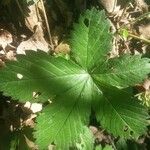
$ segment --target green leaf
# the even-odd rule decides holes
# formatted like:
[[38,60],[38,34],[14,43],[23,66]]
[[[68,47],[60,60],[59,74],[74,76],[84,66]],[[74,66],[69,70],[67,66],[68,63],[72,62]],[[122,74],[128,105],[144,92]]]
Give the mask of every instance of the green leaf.
[[94,109],[96,113],[97,118],[101,123],[102,126],[108,131],[114,135],[117,136],[131,138],[129,137],[133,137],[137,138],[140,135],[144,134],[147,128],[145,127],[149,124],[147,120],[149,117],[145,108],[146,107],[141,106],[135,98],[131,96],[132,95],[126,92],[128,91],[118,89],[114,87],[110,86],[101,86],[101,88],[103,92],[103,97],[101,97],[101,99],[94,103]]
[[[58,94],[63,92],[69,89],[82,81],[86,75],[84,70],[82,69],[73,62],[62,58],[56,58],[52,57],[41,51],[36,52],[32,51],[28,51],[27,56],[23,55],[18,55],[17,57],[17,61],[7,63],[5,68],[2,69],[0,75],[1,80],[0,81],[0,90],[4,91],[5,95],[9,95],[13,97],[15,99],[19,99],[23,101],[35,100],[34,93],[40,93],[39,97],[46,94],[48,98],[44,100],[47,101],[50,96]],[[77,82],[73,82],[76,81],[77,79]]]
[[150,60],[146,58],[141,58],[141,55],[133,55],[135,56],[127,55],[123,55],[122,57],[116,58],[111,59],[106,62],[101,66],[96,69],[95,70],[92,74],[93,74],[92,76],[98,81],[103,83],[118,87],[124,87],[132,86],[138,83],[142,82],[142,81],[150,71],[150,66],[149,62]]
[[99,11],[94,8],[91,10],[87,10],[85,14],[81,16],[79,20],[79,24],[74,24],[74,30],[72,33],[72,37],[70,41],[71,45],[72,53],[73,57],[79,65],[88,70],[92,70],[95,66],[104,62],[107,58],[107,54],[110,50],[111,48],[111,44],[112,36],[109,32],[109,30],[110,26],[108,21],[105,16],[104,11]]
[[129,34],[128,30],[124,28],[125,29],[121,29],[121,31],[119,31],[121,36],[122,36],[124,40],[127,40],[128,36],[129,36]]
[[[92,92],[89,90],[93,89],[91,87],[91,80],[87,78],[87,80],[83,81],[62,95],[56,98],[52,104],[49,104],[43,111],[37,119],[37,125],[35,129],[36,129],[35,136],[37,140],[36,142],[39,146],[39,149],[46,149],[49,145],[53,143],[56,144],[57,149],[60,149],[69,150],[69,147],[76,147],[75,143],[81,143],[84,139],[86,135],[85,125],[87,125],[89,121],[89,115],[91,110],[90,106],[91,106],[90,101]],[[70,98],[65,98],[68,97],[68,94]],[[88,147],[90,146],[86,145],[84,145]],[[90,140],[92,139],[91,137]]]
[[[128,93],[124,88],[133,85],[142,81],[150,71],[149,59],[143,58],[140,56],[123,56],[115,59],[107,60],[107,54],[111,44],[111,36],[109,32],[109,25],[105,17],[104,13],[95,9],[87,10],[84,15],[80,17],[79,24],[75,24],[75,30],[72,34],[72,56],[70,60],[67,60],[61,57],[53,57],[41,51],[36,52],[32,51],[28,51],[25,55],[17,55],[17,61],[6,63],[6,66],[0,71],[0,90],[4,92],[4,94],[24,102],[27,101],[43,100],[44,103],[50,98],[52,98],[52,104],[48,104],[43,110],[43,111],[38,117],[34,135],[40,150],[47,149],[50,144],[56,144],[56,148],[62,150],[69,150],[69,147],[91,150],[93,139],[90,132],[87,127],[90,121],[91,109],[95,112],[97,119],[103,127],[105,129],[116,136],[130,138],[137,137],[146,132],[147,120],[148,117],[147,110],[137,102],[132,93]],[[89,139],[86,139],[87,135],[89,135]]]
[[114,150],[111,145],[106,145],[104,148],[100,145],[96,146],[96,149],[94,150]]
[[80,143],[77,143],[76,146],[78,150],[93,150],[94,144],[94,140],[93,136],[91,132],[88,128],[85,128],[84,132],[85,130],[84,134],[80,134]]
[[[35,129],[36,131],[35,133],[36,143],[39,147],[39,149],[47,149],[50,144],[56,144],[56,148],[59,150],[63,149],[68,150],[69,150],[69,147],[74,146],[75,146],[75,144],[79,139],[79,135],[84,133],[84,126],[82,122],[82,114],[79,112],[81,109],[78,111],[78,106],[76,106],[73,108],[71,103],[64,105],[64,100],[60,99],[62,100],[58,101],[62,103],[57,103],[51,106],[46,107],[37,119],[37,125]],[[65,107],[60,107],[63,105]]]
[[116,142],[116,146],[117,150],[128,150],[129,148],[127,142],[127,140],[123,138],[121,138]]

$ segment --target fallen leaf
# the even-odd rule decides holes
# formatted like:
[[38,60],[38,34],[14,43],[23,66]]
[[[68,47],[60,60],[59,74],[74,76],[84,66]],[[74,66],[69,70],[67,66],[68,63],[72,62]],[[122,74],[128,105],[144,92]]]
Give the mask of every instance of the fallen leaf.
[[16,60],[14,52],[11,50],[6,53],[6,58],[9,60]]
[[34,27],[38,24],[38,18],[36,9],[36,5],[34,4],[29,6],[28,5],[29,12],[28,10],[28,14],[25,19],[25,23],[28,28],[32,31],[34,31]]
[[137,4],[143,11],[148,12],[148,6],[144,0],[135,0],[135,1]]
[[6,30],[2,29],[0,29],[0,45],[3,49],[4,51],[6,47],[6,46],[10,44],[11,42],[12,44],[12,40],[13,42],[12,34]]
[[139,32],[141,36],[142,37],[148,39],[150,39],[150,24],[146,24],[148,25],[139,26]]
[[55,53],[62,53],[66,54],[70,52],[70,48],[68,44],[61,42],[55,49]]
[[103,6],[109,13],[113,13],[120,10],[120,6],[118,5],[117,4],[117,0],[99,0],[99,3],[103,5]]
[[28,50],[32,50],[37,51],[39,49],[43,51],[48,52],[49,50],[49,45],[44,38],[44,36],[42,28],[40,24],[41,23],[39,23],[36,28],[35,32],[28,40],[21,42],[17,49],[17,54],[25,54],[25,51]]

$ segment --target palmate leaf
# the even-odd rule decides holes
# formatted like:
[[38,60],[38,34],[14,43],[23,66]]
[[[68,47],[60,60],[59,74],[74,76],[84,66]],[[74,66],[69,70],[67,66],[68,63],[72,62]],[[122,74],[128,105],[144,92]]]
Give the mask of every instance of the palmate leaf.
[[[97,119],[105,129],[116,136],[131,138],[129,137],[137,137],[145,133],[147,124],[147,110],[140,105],[132,95],[126,92],[123,88],[133,85],[142,81],[150,71],[149,59],[143,58],[139,56],[125,56],[118,58],[108,60],[107,56],[111,43],[111,35],[109,32],[109,25],[103,12],[99,12],[96,8],[91,10],[87,10],[84,15],[80,17],[79,24],[75,24],[72,34],[71,44],[72,50],[72,60],[66,60],[60,57],[55,58],[41,51],[36,52],[32,51],[28,51],[25,55],[17,55],[17,61],[7,63],[5,67],[0,72],[0,89],[5,94],[24,102],[29,100],[34,102],[35,98],[34,93],[40,93],[38,99],[39,100],[44,97],[44,102],[53,96],[52,104],[48,104],[43,110],[37,118],[37,124],[35,128],[35,134],[36,142],[40,149],[47,149],[50,144],[55,144],[57,149],[65,150],[69,150],[70,147],[76,147],[79,149],[84,149],[91,150],[93,138],[87,126],[89,123],[89,119],[91,112],[91,108],[95,113]],[[86,139],[88,134],[90,138]]]

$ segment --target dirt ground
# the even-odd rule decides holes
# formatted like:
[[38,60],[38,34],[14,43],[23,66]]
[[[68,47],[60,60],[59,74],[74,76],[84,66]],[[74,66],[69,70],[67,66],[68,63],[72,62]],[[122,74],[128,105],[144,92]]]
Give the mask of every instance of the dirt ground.
[[[16,60],[16,54],[25,54],[25,51],[30,50],[35,50],[39,49],[44,51],[53,55],[65,54],[69,54],[70,48],[67,42],[68,37],[73,25],[73,22],[77,22],[80,14],[84,12],[84,10],[95,7],[101,10],[104,8],[109,19],[111,26],[110,30],[113,34],[113,47],[109,57],[115,57],[125,53],[129,53],[133,55],[137,54],[141,54],[145,57],[150,57],[150,0],[126,0],[128,1],[120,0],[75,0],[71,2],[68,0],[63,0],[41,1],[41,0],[34,4],[16,0],[2,0],[0,3],[0,67],[4,66],[6,61],[11,60]],[[0,150],[6,150],[14,146],[13,143],[18,137],[21,139],[17,147],[18,150],[37,149],[32,136],[33,128],[35,124],[36,112],[42,111],[42,106],[35,103],[33,104],[29,103],[23,104],[13,100],[9,97],[4,97],[1,92],[0,99],[0,129],[1,133],[0,140]],[[91,125],[90,128],[94,135],[97,143],[114,145],[114,143],[124,143],[124,141],[107,134],[103,130]],[[150,149],[150,131],[148,131],[147,135],[135,141],[129,140],[127,145],[128,149],[137,149],[146,150]],[[141,94],[140,97],[145,105],[150,106],[150,80],[148,79],[142,84],[134,88]],[[11,135],[14,139],[10,143]]]

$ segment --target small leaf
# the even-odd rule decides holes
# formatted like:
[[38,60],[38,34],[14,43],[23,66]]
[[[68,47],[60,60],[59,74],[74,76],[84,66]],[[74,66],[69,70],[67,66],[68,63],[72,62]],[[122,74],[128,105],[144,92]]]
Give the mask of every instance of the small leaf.
[[127,39],[129,35],[129,33],[127,29],[122,29],[120,32],[120,33],[124,39],[124,40],[128,40]]
[[116,146],[117,150],[128,150],[129,149],[128,146],[126,139],[122,138],[121,138],[116,142]]
[[106,145],[104,148],[100,145],[96,146],[96,149],[94,150],[114,150],[111,145]]

